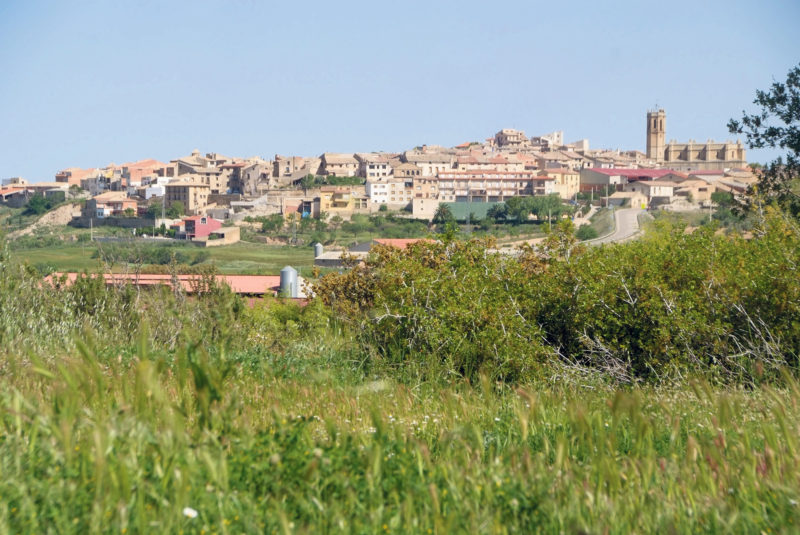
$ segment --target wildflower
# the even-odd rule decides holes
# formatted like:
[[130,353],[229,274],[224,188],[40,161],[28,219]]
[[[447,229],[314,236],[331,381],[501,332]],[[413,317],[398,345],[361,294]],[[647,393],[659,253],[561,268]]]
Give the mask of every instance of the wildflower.
[[197,517],[198,515],[198,511],[190,507],[186,507],[182,509],[182,514],[187,517],[192,519]]
[[494,418],[495,422],[499,422],[500,420],[500,418],[498,417],[496,417]]

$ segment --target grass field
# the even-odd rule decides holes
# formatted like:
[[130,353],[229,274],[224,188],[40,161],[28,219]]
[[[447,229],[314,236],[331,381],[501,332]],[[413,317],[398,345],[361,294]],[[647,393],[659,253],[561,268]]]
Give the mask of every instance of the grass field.
[[[305,246],[277,246],[245,242],[241,242],[230,246],[201,248],[191,245],[178,245],[184,250],[195,254],[200,251],[207,251],[211,258],[204,263],[213,263],[221,273],[232,274],[277,274],[285,265],[290,265],[301,271],[310,270],[313,265],[313,248]],[[58,271],[97,271],[103,268],[99,259],[92,257],[99,245],[95,243],[64,243],[66,244],[47,247],[11,250],[11,258],[27,262],[31,265],[45,264]]]
[[169,355],[147,349],[147,343],[135,353],[119,347],[120,356],[96,354],[84,347],[84,355],[31,366],[11,357],[0,380],[0,528],[3,532],[114,533],[690,533],[791,533],[800,521],[800,452],[797,445],[799,392],[794,382],[789,389],[718,390],[701,383],[673,388],[613,390],[590,384],[528,384],[512,390],[488,384],[439,388],[426,385],[411,387],[387,379],[360,378],[356,363],[336,351],[234,354],[208,359],[194,349]]
[[[524,316],[493,297],[498,288],[518,288],[514,299],[544,302],[542,318],[570,299],[576,285],[564,273],[585,273],[581,285],[602,284],[585,302],[594,304],[619,289],[575,259],[513,272],[509,258],[492,271],[497,255],[483,255],[474,243],[460,255],[451,243],[450,263],[427,279],[414,273],[419,257],[397,258],[401,272],[388,263],[373,275],[388,277],[386,289],[408,289],[353,320],[316,298],[303,307],[276,298],[251,309],[223,288],[211,288],[194,298],[164,289],[107,288],[101,281],[85,278],[60,291],[43,285],[39,277],[9,261],[0,245],[0,533],[281,533],[599,533],[797,533],[800,514],[800,392],[792,349],[775,341],[793,333],[773,320],[764,347],[754,347],[740,334],[738,347],[752,359],[731,355],[739,366],[752,365],[753,373],[741,382],[702,366],[696,354],[670,356],[677,372],[648,380],[614,380],[613,361],[582,352],[582,361],[530,359],[531,372],[517,381],[489,380],[490,365],[468,376],[453,358],[470,350],[464,333],[484,336],[494,354],[525,332],[509,320],[496,330],[491,321]],[[592,248],[582,253],[632,275],[625,285],[637,294],[635,317],[626,302],[605,304],[622,326],[638,322],[635,333],[619,334],[634,342],[661,312],[637,280],[660,284],[651,270],[663,253],[681,289],[680,269],[696,274],[707,270],[675,255],[701,256],[711,249],[702,235],[679,232],[607,248]],[[724,236],[714,236],[716,285],[728,292],[723,276],[743,253],[757,272],[762,265],[778,266],[768,280],[740,274],[730,279],[767,290],[755,294],[764,302],[774,297],[769,289],[786,282],[775,301],[782,309],[796,305],[796,281],[784,266],[796,265],[797,242],[780,226],[775,242],[723,244]],[[707,285],[697,284],[697,294],[685,292],[669,305],[676,316],[684,304],[691,304],[690,329],[701,329]],[[424,314],[404,332],[398,318],[411,317],[414,294]],[[408,339],[436,328],[440,334],[429,349]],[[370,322],[385,312],[391,330],[378,339]],[[467,277],[449,280],[441,274],[465,269],[466,259],[475,259]],[[251,246],[241,245],[220,262],[236,262]],[[563,323],[580,320],[580,308],[565,309]],[[530,340],[512,351],[511,358],[526,357]],[[246,261],[268,261],[262,251]],[[659,364],[649,348],[648,365]],[[353,280],[356,291],[369,279]],[[13,253],[28,260],[32,250]]]

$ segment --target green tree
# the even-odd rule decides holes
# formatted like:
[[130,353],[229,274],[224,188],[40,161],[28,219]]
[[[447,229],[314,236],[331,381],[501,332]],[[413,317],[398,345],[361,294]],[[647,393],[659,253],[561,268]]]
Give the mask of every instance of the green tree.
[[439,203],[434,215],[433,219],[433,223],[437,225],[445,226],[449,223],[455,223],[455,218],[450,208],[447,204],[443,203]]
[[595,228],[588,224],[582,224],[578,229],[575,234],[575,235],[579,240],[583,241],[592,239],[597,238],[598,234]]
[[25,212],[26,214],[39,215],[43,214],[51,208],[51,203],[40,194],[34,194],[28,201]]
[[281,214],[273,214],[267,217],[261,219],[262,224],[261,232],[265,233],[269,233],[277,231],[283,228],[285,221]]
[[731,119],[728,124],[729,132],[739,134],[745,134],[748,146],[752,148],[779,148],[787,151],[786,160],[780,157],[766,166],[761,174],[758,184],[758,193],[773,200],[796,217],[800,217],[800,138],[800,64],[789,71],[785,82],[774,82],[769,90],[765,91],[760,90],[756,91],[756,98],[753,103],[761,107],[760,111],[754,114],[749,114],[744,111],[741,120]]
[[183,216],[185,212],[185,207],[183,201],[173,201],[167,209],[166,212],[167,217],[173,218],[177,218]]
[[505,203],[497,203],[490,208],[487,213],[487,217],[488,217],[496,221],[505,221],[507,217],[508,213],[507,207]]
[[312,174],[308,174],[300,179],[300,185],[304,192],[311,188],[315,185],[316,181],[316,177]]

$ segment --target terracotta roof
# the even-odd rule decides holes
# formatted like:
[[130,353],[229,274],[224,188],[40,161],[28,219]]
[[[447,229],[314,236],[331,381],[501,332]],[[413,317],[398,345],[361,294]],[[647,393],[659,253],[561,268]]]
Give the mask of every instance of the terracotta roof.
[[7,195],[13,193],[20,192],[25,190],[28,188],[22,187],[11,187],[4,189],[0,189],[0,195]]
[[[216,282],[227,284],[234,293],[248,295],[258,295],[278,292],[280,285],[280,276],[240,275],[215,275]],[[171,286],[172,278],[171,274],[126,274],[106,273],[102,275],[107,285],[130,283],[139,286],[153,286],[162,285]],[[178,274],[178,279],[184,291],[191,293],[196,292],[198,283],[202,280],[202,276],[190,274]],[[79,274],[73,273],[55,273],[45,278],[46,282],[52,283],[63,275],[67,276],[67,284],[74,283]]]

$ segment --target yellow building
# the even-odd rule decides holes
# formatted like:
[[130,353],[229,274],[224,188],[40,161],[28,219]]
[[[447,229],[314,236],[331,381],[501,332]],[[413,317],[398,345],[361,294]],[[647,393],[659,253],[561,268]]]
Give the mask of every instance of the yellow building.
[[554,169],[547,169],[538,173],[538,176],[546,176],[554,178],[554,192],[559,194],[560,198],[565,200],[573,198],[580,190],[580,173],[574,169],[566,168],[556,168]]
[[335,186],[333,187],[323,187],[320,189],[319,202],[319,211],[334,215],[348,216],[354,213],[369,213],[369,198],[363,188],[356,188],[344,186]]

